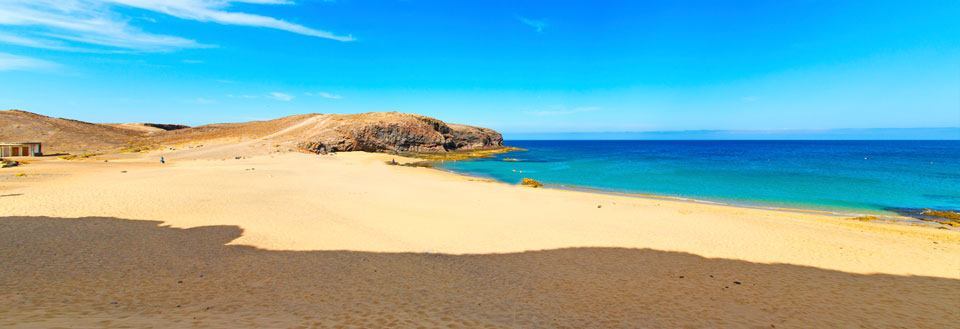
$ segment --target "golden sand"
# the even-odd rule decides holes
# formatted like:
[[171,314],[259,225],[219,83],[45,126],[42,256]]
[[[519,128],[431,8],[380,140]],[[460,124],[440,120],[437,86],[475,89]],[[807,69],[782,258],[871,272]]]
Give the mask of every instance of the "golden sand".
[[20,168],[0,169],[0,326],[141,326],[397,327],[804,327],[893,326],[945,328],[960,324],[960,232],[850,220],[834,216],[506,185],[429,169],[384,165],[392,156],[352,152],[325,156],[290,153],[262,154],[236,160],[226,151],[185,150],[168,154],[169,163],[159,165],[157,153],[123,159],[70,161],[48,158]]

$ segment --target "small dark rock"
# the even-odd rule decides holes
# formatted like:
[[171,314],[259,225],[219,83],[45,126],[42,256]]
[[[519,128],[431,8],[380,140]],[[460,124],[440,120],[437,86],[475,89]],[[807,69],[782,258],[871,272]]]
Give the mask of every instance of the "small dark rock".
[[735,281],[732,283],[738,284],[736,285],[741,285],[741,282],[739,281]]
[[681,279],[685,278],[685,276],[679,276],[680,280]]
[[184,282],[182,280],[178,280],[177,282],[178,284],[182,284]]
[[598,209],[602,207],[603,206],[599,205],[597,207]]

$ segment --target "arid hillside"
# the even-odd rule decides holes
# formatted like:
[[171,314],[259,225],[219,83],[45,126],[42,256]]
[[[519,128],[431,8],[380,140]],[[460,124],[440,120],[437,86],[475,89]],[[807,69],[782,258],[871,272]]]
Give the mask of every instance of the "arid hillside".
[[0,142],[42,142],[44,152],[48,154],[54,153],[101,152],[117,150],[129,144],[142,142],[148,133],[142,130],[130,129],[109,125],[91,123],[69,119],[50,117],[20,110],[0,111]]
[[105,124],[113,127],[141,132],[151,134],[158,133],[166,131],[190,128],[190,127],[185,125],[171,124],[142,123],[141,123],[119,123],[115,124]]
[[0,111],[0,121],[5,123],[0,128],[0,141],[38,141],[44,143],[45,152],[111,152],[129,148],[142,149],[202,144],[226,144],[259,142],[279,149],[321,153],[343,151],[397,152],[440,152],[496,148],[502,146],[502,136],[491,129],[447,123],[430,117],[394,112],[380,112],[356,114],[304,114],[263,121],[215,124],[193,127],[153,124],[97,124],[50,117],[23,111]]

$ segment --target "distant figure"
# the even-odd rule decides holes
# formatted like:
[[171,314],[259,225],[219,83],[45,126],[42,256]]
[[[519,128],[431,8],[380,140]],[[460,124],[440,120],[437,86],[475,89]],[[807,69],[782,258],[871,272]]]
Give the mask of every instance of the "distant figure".
[[161,164],[165,164],[165,159],[162,155],[160,159]]
[[391,165],[397,165],[397,163],[395,159],[392,159],[391,161]]

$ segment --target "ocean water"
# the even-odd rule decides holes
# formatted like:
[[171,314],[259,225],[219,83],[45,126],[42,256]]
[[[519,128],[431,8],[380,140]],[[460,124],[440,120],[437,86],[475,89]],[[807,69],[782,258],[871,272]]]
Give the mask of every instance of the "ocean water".
[[[596,189],[617,192],[650,194],[747,205],[802,208],[837,211],[884,212],[900,208],[960,209],[960,141],[509,141],[504,144],[527,149],[487,159],[443,163],[441,167],[452,171],[514,183],[526,177],[557,187]],[[504,161],[505,158],[517,158],[518,162]]]

